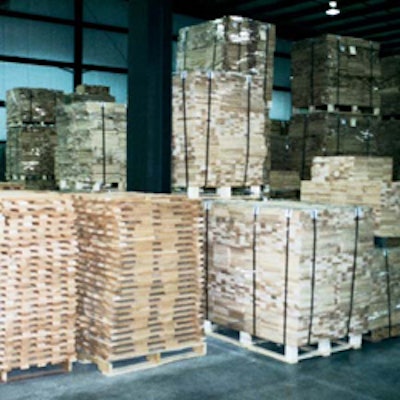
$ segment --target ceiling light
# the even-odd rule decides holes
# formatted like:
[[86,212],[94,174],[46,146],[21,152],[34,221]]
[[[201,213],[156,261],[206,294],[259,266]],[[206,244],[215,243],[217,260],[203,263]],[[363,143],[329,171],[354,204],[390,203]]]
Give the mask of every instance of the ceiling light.
[[337,2],[335,1],[329,1],[329,7],[331,7],[326,10],[326,15],[332,16],[336,16],[336,15],[340,14],[340,10],[337,7]]

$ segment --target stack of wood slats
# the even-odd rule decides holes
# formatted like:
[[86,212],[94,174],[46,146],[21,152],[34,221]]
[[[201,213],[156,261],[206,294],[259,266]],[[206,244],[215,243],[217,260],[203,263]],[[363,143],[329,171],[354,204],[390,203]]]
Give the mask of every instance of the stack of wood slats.
[[275,25],[236,16],[226,16],[222,18],[181,29],[179,33],[177,60],[177,71],[228,71],[259,75],[265,79],[265,91],[264,98],[268,103],[272,98],[272,91],[274,63],[275,39]]
[[[400,248],[390,248],[388,249],[375,249],[371,266],[371,283],[372,287],[370,301],[368,325],[372,335],[380,335],[381,337],[387,337],[400,334]],[[389,333],[389,326],[391,331]]]
[[337,105],[358,106],[376,108],[380,108],[380,96],[377,90],[381,76],[381,68],[378,43],[351,37],[342,37],[328,34],[317,38],[303,40],[294,43],[292,49],[292,65],[293,71],[292,92],[293,106],[298,107],[307,107],[311,105]]
[[202,299],[202,257],[200,251],[202,243],[202,211],[199,202],[176,196],[124,193],[74,194],[79,240],[78,281],[78,329],[77,344],[79,352],[100,365],[111,364],[115,361],[128,359],[202,345],[201,303]]
[[[263,170],[269,159],[268,135],[265,135],[265,103],[263,99],[263,78],[253,76],[250,81],[247,75],[225,72],[215,72],[210,79],[206,73],[198,72],[189,72],[182,83],[182,76],[174,76],[173,84],[173,187],[195,186],[200,187],[219,187],[223,186],[238,187],[264,184]],[[186,152],[187,151],[188,178],[186,182]],[[209,140],[207,148],[207,135],[209,135]],[[185,143],[185,130],[187,138]]]
[[382,78],[380,84],[380,92],[382,104],[382,116],[396,116],[396,118],[400,118],[400,55],[394,55],[392,56],[381,58],[382,70]]
[[400,237],[400,182],[391,182],[392,174],[392,162],[391,158],[371,157],[314,157],[311,181],[302,181],[301,188],[301,200],[343,205],[361,205],[373,208],[375,224],[374,229],[375,236],[388,237]]
[[26,189],[25,187],[25,183],[23,182],[13,181],[15,182],[9,181],[11,182],[0,182],[0,190],[22,190]]
[[6,157],[6,176],[8,180],[19,180],[26,181],[26,187],[32,189],[51,189],[55,188],[54,173],[54,154],[56,145],[55,112],[56,104],[61,95],[59,91],[43,89],[16,88],[7,91],[7,134]]
[[115,186],[124,191],[126,185],[126,138],[127,128],[126,105],[109,102],[105,103],[92,101],[74,102],[70,104],[60,104],[57,108],[57,121],[58,141],[56,153],[55,166],[56,181],[61,189],[92,189],[96,186]]
[[75,217],[72,200],[66,196],[50,192],[38,193],[19,191],[1,192],[0,201],[1,262],[0,267],[0,370],[3,380],[7,380],[7,374],[14,369],[27,369],[31,367],[41,367],[48,364],[71,363],[75,358],[76,287],[75,282],[77,246],[74,227]]
[[[255,335],[264,339],[293,346],[307,345],[311,325],[311,344],[323,339],[336,339],[345,337],[348,333],[357,335],[366,331],[369,294],[369,283],[368,268],[371,260],[372,234],[372,218],[370,209],[363,209],[359,214],[358,228],[354,207],[347,207],[279,201],[258,202],[223,200],[213,202],[209,212],[208,257],[209,284],[208,289],[209,319],[218,324]],[[315,252],[315,286],[313,303],[312,279],[314,248]],[[354,287],[353,298],[351,287],[354,266]],[[285,303],[285,282],[287,278],[287,298]],[[287,314],[285,336],[285,309]]]

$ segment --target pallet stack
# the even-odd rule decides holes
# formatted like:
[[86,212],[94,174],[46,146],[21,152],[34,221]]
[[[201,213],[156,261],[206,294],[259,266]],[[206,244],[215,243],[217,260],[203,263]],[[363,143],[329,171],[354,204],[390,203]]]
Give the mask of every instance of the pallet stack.
[[75,358],[76,288],[75,283],[77,245],[75,237],[75,216],[71,199],[55,193],[35,193],[24,191],[8,191],[2,193],[0,199],[1,263],[0,272],[0,372],[2,381],[7,381],[9,374],[15,370],[27,370],[31,368],[62,364],[69,369]]
[[202,242],[202,213],[200,202],[177,196],[124,193],[109,193],[105,194],[74,194],[79,241],[78,278],[78,327],[77,346],[81,357],[89,359],[96,363],[101,371],[107,374],[125,371],[117,365],[119,361],[128,362],[131,370],[142,368],[169,361],[171,352],[180,352],[177,359],[204,354],[201,308],[202,296],[202,257],[200,253]]
[[53,90],[24,88],[16,88],[7,91],[7,134],[6,157],[6,179],[12,181],[24,181],[28,189],[51,189],[55,188],[54,169],[54,155],[57,139],[55,124],[55,111],[57,100],[61,97],[61,92]]
[[302,181],[301,192],[301,200],[306,201],[345,205],[361,205],[373,208],[374,218],[374,234],[378,237],[400,237],[400,182],[392,182],[392,159],[388,157],[352,157],[339,156],[335,157],[314,157],[310,181]]
[[[360,336],[367,328],[367,315],[369,295],[369,281],[368,270],[371,259],[372,227],[371,210],[346,206],[319,205],[285,201],[252,202],[219,200],[214,202],[209,210],[208,259],[209,280],[208,295],[208,317],[213,322],[276,343],[296,348],[326,340],[331,341],[349,336]],[[335,237],[334,245],[331,237]]]
[[174,188],[209,188],[262,186],[267,178],[263,174],[263,170],[269,172],[269,125],[266,121],[267,109],[272,97],[273,61],[273,54],[275,46],[275,26],[241,17],[228,16],[223,18],[187,28],[181,30],[179,35],[177,65],[178,74],[173,78],[173,168],[172,179]]
[[81,101],[80,95],[74,95],[72,102],[61,103],[57,108],[57,124],[58,140],[55,161],[55,173],[58,186],[63,190],[89,190],[106,187],[126,190],[126,144],[127,124],[126,105],[112,102],[88,101]]

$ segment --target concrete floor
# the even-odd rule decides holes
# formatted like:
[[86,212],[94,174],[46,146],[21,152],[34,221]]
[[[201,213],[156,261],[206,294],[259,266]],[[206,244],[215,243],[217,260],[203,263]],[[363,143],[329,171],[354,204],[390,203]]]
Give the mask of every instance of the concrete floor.
[[296,365],[287,365],[247,351],[214,339],[208,338],[208,356],[178,362],[147,370],[114,377],[104,377],[91,365],[77,364],[71,374],[45,377],[0,385],[0,400],[169,400],[252,400],[273,399],[338,400],[400,400],[400,338],[388,340],[375,344],[366,343],[361,350],[338,353],[330,357],[306,360]]

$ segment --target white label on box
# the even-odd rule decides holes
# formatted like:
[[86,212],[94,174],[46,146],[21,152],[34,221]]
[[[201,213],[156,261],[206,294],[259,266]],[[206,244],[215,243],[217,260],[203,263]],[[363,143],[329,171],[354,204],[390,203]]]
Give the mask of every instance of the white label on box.
[[357,55],[357,50],[356,46],[349,46],[349,51],[350,55]]
[[350,119],[350,127],[356,127],[357,125],[357,118],[354,117]]

